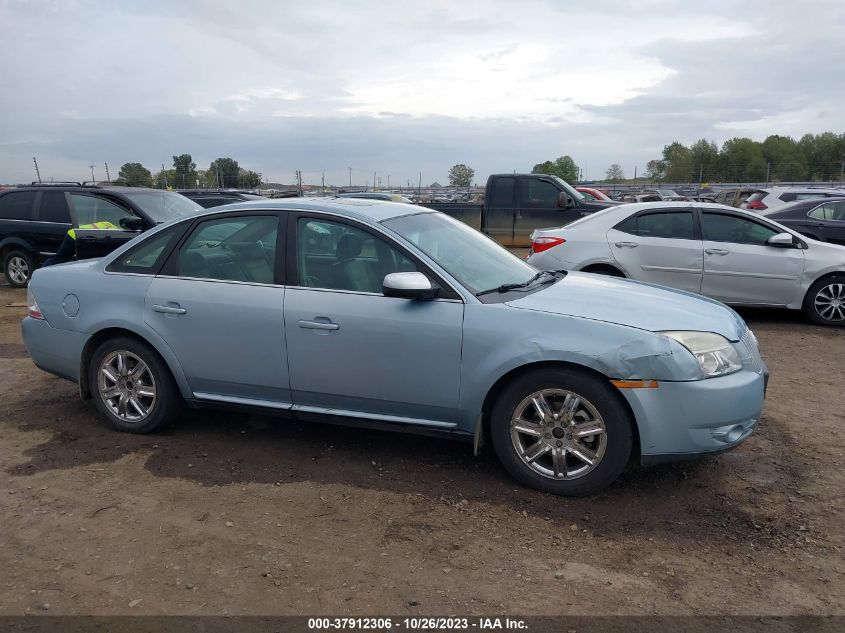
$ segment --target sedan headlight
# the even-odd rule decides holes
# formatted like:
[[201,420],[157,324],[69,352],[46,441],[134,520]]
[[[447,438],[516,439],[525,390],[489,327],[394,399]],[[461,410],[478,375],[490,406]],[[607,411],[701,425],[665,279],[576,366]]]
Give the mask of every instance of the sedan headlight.
[[732,344],[724,337],[715,333],[692,331],[663,331],[662,334],[675,340],[688,349],[697,360],[706,378],[714,377],[729,374],[740,370],[742,366],[740,358]]

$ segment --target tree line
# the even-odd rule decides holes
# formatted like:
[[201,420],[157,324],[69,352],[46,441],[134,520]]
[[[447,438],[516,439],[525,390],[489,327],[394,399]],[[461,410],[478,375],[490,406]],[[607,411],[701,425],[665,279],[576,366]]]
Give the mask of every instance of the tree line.
[[832,181],[841,179],[845,165],[845,134],[825,132],[820,134],[806,134],[798,140],[788,136],[771,135],[761,142],[746,138],[733,138],[724,142],[720,148],[712,140],[700,139],[688,147],[676,141],[664,147],[661,158],[649,161],[646,166],[645,176],[654,180],[663,180],[671,182],[703,181],[712,182],[727,181],[731,182],[790,181]]
[[[650,160],[637,176],[657,182],[773,182],[810,181],[828,182],[842,179],[845,168],[845,134],[825,132],[820,134],[805,134],[798,141],[789,136],[771,135],[761,142],[746,138],[733,138],[724,142],[720,148],[713,140],[701,139],[688,146],[676,141],[663,147],[662,158]],[[554,160],[536,164],[531,173],[557,175],[567,182],[575,183],[580,180],[580,170],[574,160],[567,154]],[[622,165],[614,163],[606,170],[605,180],[618,183],[626,178]]]
[[260,173],[240,167],[237,160],[227,157],[218,158],[211,162],[207,170],[198,170],[190,154],[173,155],[173,168],[159,170],[155,175],[139,162],[126,163],[121,166],[118,177],[114,184],[149,187],[181,189],[204,188],[239,188],[252,189],[260,186],[262,180]]

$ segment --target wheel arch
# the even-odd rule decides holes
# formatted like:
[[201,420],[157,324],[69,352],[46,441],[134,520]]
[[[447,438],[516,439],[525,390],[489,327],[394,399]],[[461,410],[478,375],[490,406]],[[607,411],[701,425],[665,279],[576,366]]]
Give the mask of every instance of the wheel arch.
[[[573,362],[553,360],[555,361],[538,361],[529,363],[513,368],[497,379],[487,392],[482,405],[479,427],[476,432],[479,437],[477,447],[483,446],[489,439],[492,410],[498,396],[506,385],[517,378],[533,371],[550,368],[560,368],[571,369],[605,382],[610,383],[610,378],[595,369]],[[633,438],[630,462],[638,463],[641,452],[641,441],[636,417],[632,408],[626,399],[615,386],[611,385],[616,398],[629,414],[632,425]]]
[[80,395],[83,400],[91,399],[91,387],[89,383],[89,376],[88,367],[95,351],[104,341],[120,336],[133,339],[150,347],[167,366],[183,397],[187,398],[191,397],[191,392],[181,368],[172,351],[164,344],[156,345],[157,341],[153,341],[137,332],[127,328],[118,326],[109,326],[101,329],[91,336],[84,346],[80,360],[79,385]]
[[811,294],[819,283],[835,278],[845,279],[845,270],[836,270],[834,271],[830,271],[821,275],[812,282],[809,285],[802,300],[801,307],[807,314],[809,303],[813,298]]
[[2,264],[9,253],[15,250],[22,250],[28,253],[31,257],[35,258],[36,252],[27,241],[17,237],[10,237],[0,242],[0,266]]
[[580,272],[583,272],[599,274],[605,274],[618,277],[625,278],[627,277],[624,271],[619,267],[613,264],[601,262],[590,264],[579,269]]

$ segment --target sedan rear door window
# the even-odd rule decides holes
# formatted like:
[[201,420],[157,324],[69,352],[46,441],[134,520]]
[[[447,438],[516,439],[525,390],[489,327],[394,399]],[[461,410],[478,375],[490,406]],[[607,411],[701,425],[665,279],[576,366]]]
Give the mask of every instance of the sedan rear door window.
[[278,217],[274,215],[240,216],[204,221],[195,228],[180,250],[178,264],[178,276],[189,278],[273,284],[275,280],[275,269],[278,226]]
[[695,239],[693,216],[691,211],[672,211],[670,212],[662,212],[646,213],[636,216],[627,219],[615,227],[619,231],[644,237],[652,237],[676,239],[686,239],[691,240]]

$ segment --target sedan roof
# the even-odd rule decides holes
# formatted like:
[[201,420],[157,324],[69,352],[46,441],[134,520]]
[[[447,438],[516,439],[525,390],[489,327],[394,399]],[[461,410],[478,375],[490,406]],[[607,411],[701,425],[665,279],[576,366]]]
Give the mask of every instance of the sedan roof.
[[208,210],[206,214],[211,214],[229,211],[256,210],[299,210],[325,212],[343,215],[363,221],[378,222],[391,218],[422,213],[437,213],[433,210],[411,204],[369,199],[355,198],[287,198],[285,199],[273,199],[253,200],[215,207]]

